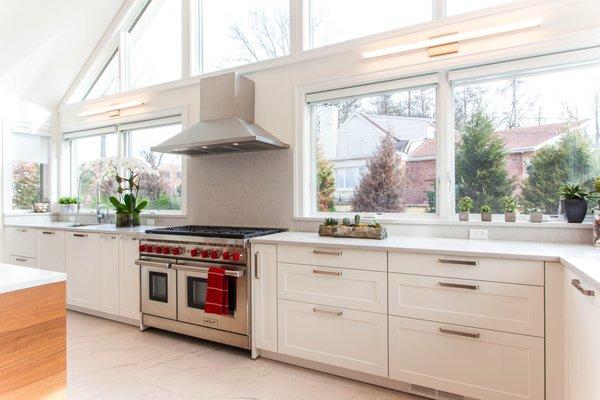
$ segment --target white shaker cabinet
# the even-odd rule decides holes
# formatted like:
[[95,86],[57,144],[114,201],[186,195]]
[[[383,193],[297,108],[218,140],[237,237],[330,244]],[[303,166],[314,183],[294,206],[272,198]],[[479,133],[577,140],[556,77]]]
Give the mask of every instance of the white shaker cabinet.
[[35,229],[25,228],[10,227],[5,229],[8,241],[8,256],[15,256],[31,258],[36,258],[36,236]]
[[565,322],[567,342],[566,346],[567,372],[567,400],[600,399],[600,289],[588,282],[585,278],[567,270],[565,274],[566,278],[565,286],[566,314]]
[[117,315],[119,314],[120,285],[119,284],[119,241],[117,235],[105,234],[101,234],[99,240],[100,283],[100,310],[107,313]]
[[44,229],[36,231],[37,243],[37,253],[36,257],[37,261],[37,266],[41,269],[59,272],[66,272],[66,256],[65,231],[49,230]]
[[82,307],[94,310],[100,310],[100,274],[99,251],[99,235],[91,233],[68,232],[66,239],[66,261],[67,283],[67,304],[75,306]]
[[131,236],[121,236],[119,240],[119,258],[118,263],[119,275],[118,280],[120,285],[119,290],[119,316],[139,321],[140,319],[140,282],[139,267],[134,263],[139,257],[139,239]]
[[266,244],[252,244],[252,279],[252,303],[253,348],[261,349],[276,352],[278,348],[277,339],[277,246]]

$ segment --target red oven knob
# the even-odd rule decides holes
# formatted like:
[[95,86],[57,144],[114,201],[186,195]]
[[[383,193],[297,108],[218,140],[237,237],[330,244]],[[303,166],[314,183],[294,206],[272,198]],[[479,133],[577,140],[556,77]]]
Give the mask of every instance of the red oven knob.
[[146,246],[147,245],[143,245],[143,244],[139,246],[139,252],[145,252],[147,251]]
[[233,261],[240,261],[241,257],[241,254],[238,252],[233,252],[232,257]]
[[156,246],[155,251],[158,254],[162,254],[163,252],[163,247],[159,246]]
[[180,247],[176,247],[172,249],[172,254],[175,255],[179,255],[183,254],[184,250],[184,249]]
[[146,248],[146,252],[150,253],[154,253],[155,251],[155,246],[149,245],[147,245]]
[[200,249],[194,248],[190,250],[190,256],[193,257],[198,257],[199,253],[200,253],[199,250]]
[[163,253],[166,254],[171,254],[172,250],[172,248],[168,246],[164,246],[163,249]]
[[217,259],[221,256],[220,255],[221,252],[217,250],[213,250],[210,255],[211,259]]
[[202,249],[201,256],[203,258],[208,258],[209,256],[209,250],[205,249],[203,251]]
[[229,251],[224,251],[222,256],[223,260],[229,260],[231,256],[231,252]]

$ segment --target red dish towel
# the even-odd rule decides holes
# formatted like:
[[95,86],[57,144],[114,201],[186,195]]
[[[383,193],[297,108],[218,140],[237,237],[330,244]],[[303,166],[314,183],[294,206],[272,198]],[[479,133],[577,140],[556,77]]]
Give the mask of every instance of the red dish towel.
[[216,267],[210,267],[208,273],[205,305],[204,312],[219,315],[225,315],[229,314],[228,293],[228,279],[225,275],[225,269]]

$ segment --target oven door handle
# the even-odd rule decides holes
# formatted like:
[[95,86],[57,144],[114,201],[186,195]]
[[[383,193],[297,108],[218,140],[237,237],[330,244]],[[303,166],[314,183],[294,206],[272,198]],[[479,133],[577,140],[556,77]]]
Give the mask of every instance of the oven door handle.
[[160,262],[144,260],[135,260],[135,264],[139,266],[146,267],[158,268],[167,269],[171,269],[172,267],[172,263],[170,262]]
[[[205,273],[208,274],[210,268],[206,267],[191,266],[184,264],[175,264],[171,267],[178,270],[189,272]],[[245,276],[245,270],[226,270],[225,275],[230,277],[241,278]]]

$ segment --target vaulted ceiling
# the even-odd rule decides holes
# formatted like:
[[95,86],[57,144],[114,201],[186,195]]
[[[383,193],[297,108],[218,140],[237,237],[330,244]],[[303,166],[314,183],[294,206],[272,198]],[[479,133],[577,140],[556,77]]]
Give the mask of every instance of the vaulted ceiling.
[[13,98],[36,103],[52,107],[57,106],[125,1],[121,0],[0,0],[0,97]]

